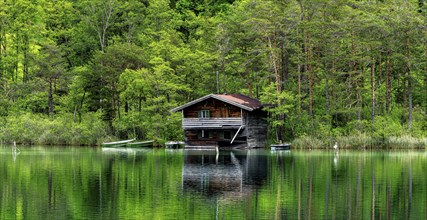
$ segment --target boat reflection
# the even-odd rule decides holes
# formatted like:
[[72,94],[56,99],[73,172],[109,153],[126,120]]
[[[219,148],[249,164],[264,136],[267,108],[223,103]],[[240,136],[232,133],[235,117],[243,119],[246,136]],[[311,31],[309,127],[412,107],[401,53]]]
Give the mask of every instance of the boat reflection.
[[102,152],[104,156],[104,158],[108,158],[109,163],[111,163],[116,160],[121,161],[127,161],[133,163],[144,161],[148,152],[151,152],[151,149],[133,148],[112,148],[102,147]]
[[115,148],[103,147],[102,149],[102,153],[109,155],[108,154],[114,155],[116,154],[131,155],[139,155],[144,154],[150,151],[149,149],[131,148]]
[[260,187],[267,178],[267,154],[254,153],[254,150],[228,151],[202,150],[184,150],[184,164],[182,174],[182,184],[184,192],[197,192],[207,196],[215,196],[219,195],[227,197],[239,198],[251,191]]

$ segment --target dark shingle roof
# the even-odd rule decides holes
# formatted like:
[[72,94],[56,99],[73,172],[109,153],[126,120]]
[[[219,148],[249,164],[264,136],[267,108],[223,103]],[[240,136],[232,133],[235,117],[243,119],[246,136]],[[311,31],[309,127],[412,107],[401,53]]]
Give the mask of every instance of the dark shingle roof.
[[244,109],[250,111],[256,110],[262,108],[262,105],[260,101],[244,95],[240,94],[210,94],[205,96],[187,103],[171,110],[171,112],[181,111],[183,109],[205,100],[209,98],[213,98]]
[[232,102],[238,103],[242,105],[246,106],[253,109],[253,110],[261,108],[262,106],[261,102],[259,100],[240,94],[220,94],[216,96],[218,96],[228,100]]

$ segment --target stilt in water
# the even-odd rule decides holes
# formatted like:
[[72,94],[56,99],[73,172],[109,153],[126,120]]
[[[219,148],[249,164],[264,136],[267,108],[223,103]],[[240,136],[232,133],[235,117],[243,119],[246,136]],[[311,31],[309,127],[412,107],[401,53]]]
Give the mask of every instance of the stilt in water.
[[219,156],[219,148],[220,147],[216,146],[216,156],[215,160],[216,164],[218,164]]
[[13,152],[17,152],[17,150],[20,151],[20,150],[18,147],[17,149],[16,142],[15,140],[13,143]]
[[13,150],[13,157],[14,163],[16,161],[17,151],[16,152],[17,148],[16,145],[16,141],[14,141]]

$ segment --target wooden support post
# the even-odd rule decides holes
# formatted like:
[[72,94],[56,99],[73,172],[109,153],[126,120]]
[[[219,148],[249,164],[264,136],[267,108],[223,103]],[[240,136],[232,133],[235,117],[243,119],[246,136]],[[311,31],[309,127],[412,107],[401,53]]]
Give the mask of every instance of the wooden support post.
[[243,126],[244,125],[240,126],[238,130],[231,141],[230,144],[232,144],[240,131],[243,127]]

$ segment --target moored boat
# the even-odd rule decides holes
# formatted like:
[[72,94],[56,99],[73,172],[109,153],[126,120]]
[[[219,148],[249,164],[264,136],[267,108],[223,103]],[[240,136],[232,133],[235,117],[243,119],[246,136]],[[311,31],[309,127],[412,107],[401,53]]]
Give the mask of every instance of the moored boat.
[[283,143],[279,144],[271,144],[270,146],[270,150],[274,151],[277,150],[290,150],[290,148],[291,144],[289,143]]
[[180,141],[169,141],[165,143],[166,148],[175,149],[175,148],[179,148],[183,146],[184,146],[185,143]]
[[134,142],[130,142],[126,144],[126,147],[131,148],[149,147],[153,147],[154,140],[146,140],[148,141]]
[[102,143],[102,147],[122,147],[126,146],[126,144],[131,142],[135,140],[135,138],[133,139],[125,140],[113,142],[106,142]]

